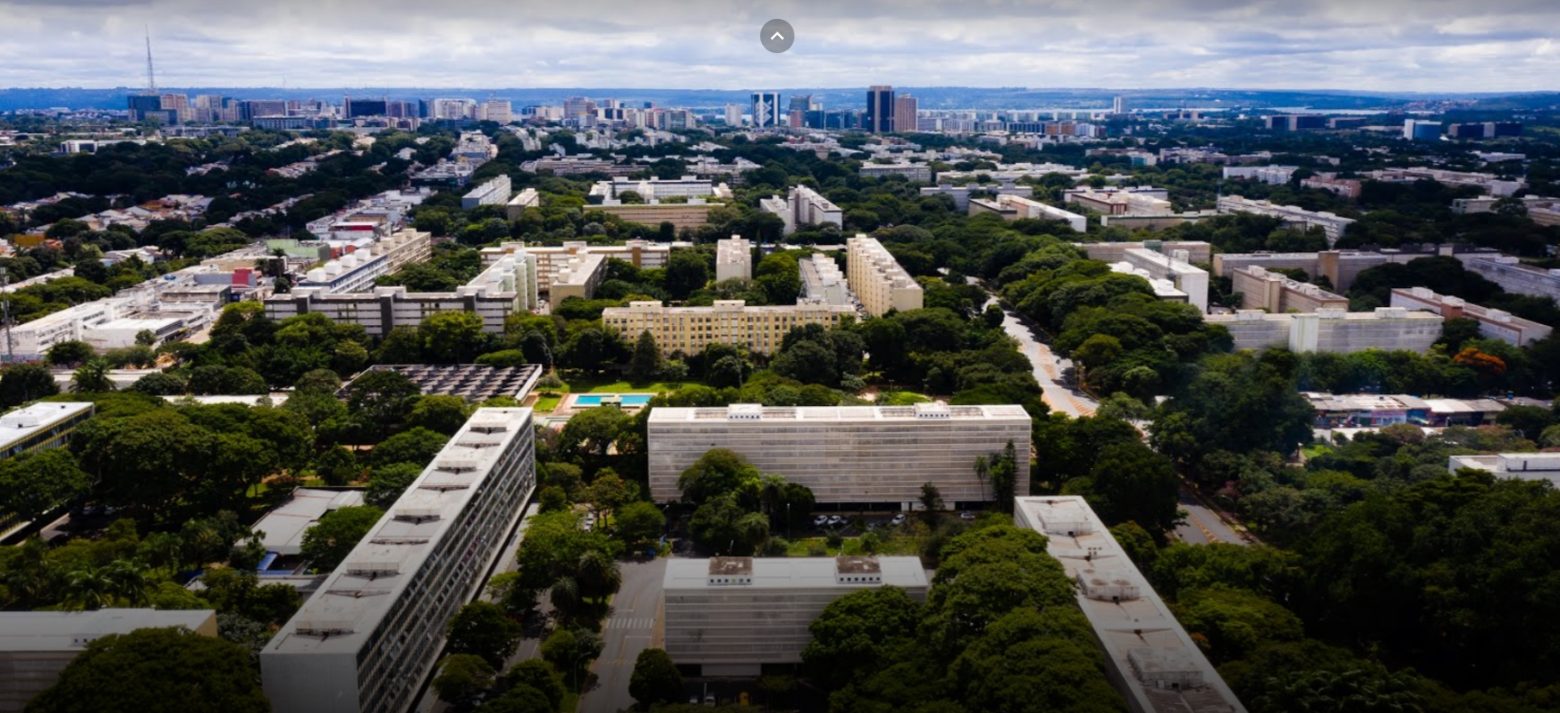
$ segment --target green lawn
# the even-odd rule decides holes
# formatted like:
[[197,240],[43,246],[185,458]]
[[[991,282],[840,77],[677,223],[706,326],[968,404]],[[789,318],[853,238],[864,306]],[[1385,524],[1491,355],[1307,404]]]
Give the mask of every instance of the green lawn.
[[907,406],[919,403],[926,403],[932,401],[932,397],[912,391],[885,391],[878,394],[876,402],[878,405],[891,406]]
[[566,389],[561,391],[543,393],[538,395],[538,398],[533,407],[536,412],[543,413],[549,413],[555,410],[567,393]]
[[[827,546],[826,538],[822,537],[801,538],[789,541],[786,556],[796,557],[822,556],[815,553],[814,547],[822,547],[826,556],[851,555],[867,554],[862,550],[859,536],[845,537],[841,548],[832,548]],[[912,534],[906,532],[892,535],[880,535],[880,543],[876,555],[890,555],[914,556],[920,553],[920,540]]]
[[1308,460],[1323,455],[1332,451],[1332,446],[1322,443],[1314,443],[1303,447],[1302,446],[1301,451],[1304,457]]

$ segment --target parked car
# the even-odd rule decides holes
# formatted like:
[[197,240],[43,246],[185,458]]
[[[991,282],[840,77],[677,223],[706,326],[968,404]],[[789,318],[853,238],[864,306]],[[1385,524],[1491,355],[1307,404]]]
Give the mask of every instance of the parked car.
[[894,515],[890,522],[892,525],[896,526],[903,525],[906,521],[906,515],[902,512]]
[[828,517],[828,526],[837,527],[845,524],[846,521],[844,517],[837,515]]
[[976,514],[972,512],[968,511],[962,511],[959,516],[961,520],[968,521],[972,521],[976,519]]
[[815,527],[822,527],[828,524],[830,518],[826,515],[819,515],[814,518],[813,523]]
[[710,706],[712,707],[717,705],[716,695],[712,694],[705,694],[703,702],[705,706]]

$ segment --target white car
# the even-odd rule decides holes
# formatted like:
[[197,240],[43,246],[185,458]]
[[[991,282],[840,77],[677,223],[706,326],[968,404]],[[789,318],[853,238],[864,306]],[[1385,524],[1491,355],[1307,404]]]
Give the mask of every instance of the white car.
[[845,524],[845,519],[841,516],[836,515],[828,517],[828,525],[836,527]]
[[813,522],[814,526],[818,527],[822,527],[828,524],[829,520],[829,517],[825,515],[819,515],[814,518]]
[[894,515],[890,522],[892,525],[896,526],[903,525],[906,521],[906,515],[903,513],[899,513]]

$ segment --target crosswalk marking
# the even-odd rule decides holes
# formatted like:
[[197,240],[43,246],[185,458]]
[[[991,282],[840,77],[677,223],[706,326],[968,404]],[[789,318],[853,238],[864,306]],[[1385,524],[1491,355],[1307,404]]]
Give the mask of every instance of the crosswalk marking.
[[654,621],[654,617],[625,617],[609,619],[605,624],[604,629],[649,629],[653,627]]

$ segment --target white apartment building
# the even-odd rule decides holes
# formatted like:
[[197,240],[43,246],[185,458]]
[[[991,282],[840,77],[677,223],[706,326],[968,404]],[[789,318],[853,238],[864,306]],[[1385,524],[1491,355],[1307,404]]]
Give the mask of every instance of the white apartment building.
[[1299,282],[1284,275],[1254,265],[1234,270],[1231,274],[1232,283],[1231,292],[1242,295],[1242,309],[1257,309],[1275,313],[1290,312],[1314,312],[1322,309],[1347,310],[1349,302],[1347,298],[1323,289],[1313,284]]
[[1365,174],[1368,178],[1379,181],[1397,183],[1411,183],[1423,180],[1429,180],[1452,186],[1469,186],[1481,189],[1484,193],[1498,197],[1509,197],[1528,186],[1523,180],[1504,180],[1492,173],[1466,172],[1426,167],[1409,167],[1407,168],[1392,168],[1370,171]]
[[1073,230],[1080,233],[1086,231],[1087,223],[1086,217],[1021,195],[999,194],[991,198],[969,198],[968,215],[977,215],[986,213],[997,214],[1007,221],[1024,219],[1051,220],[1065,222]]
[[462,198],[461,206],[463,210],[470,210],[482,205],[503,205],[508,202],[512,194],[512,183],[509,175],[500,175],[485,182],[465,194]]
[[1102,647],[1110,679],[1134,713],[1168,713],[1186,711],[1205,713],[1245,713],[1245,708],[1094,511],[1081,496],[1020,497],[1015,500],[1015,525],[1046,535],[1048,554],[1060,562],[1068,577],[1076,583],[1076,599]]
[[795,305],[749,306],[742,300],[716,300],[711,307],[667,307],[658,301],[632,301],[628,307],[605,308],[602,315],[603,325],[631,341],[648,330],[663,353],[695,354],[714,343],[743,347],[760,354],[772,354],[778,351],[785,336],[791,329],[809,324],[820,324],[826,327],[837,325],[843,317],[854,314],[852,307],[800,302]]
[[755,404],[736,404],[722,408],[657,408],[650,413],[648,426],[649,484],[652,498],[659,503],[679,500],[678,476],[708,450],[725,447],[743,456],[761,471],[781,475],[812,490],[818,502],[849,504],[896,503],[907,510],[916,506],[923,482],[935,483],[948,503],[981,503],[995,498],[990,485],[976,476],[974,466],[977,457],[998,455],[1012,442],[1018,464],[1014,493],[1028,493],[1031,419],[1020,405],[962,406],[928,403],[902,407],[856,406],[830,407],[766,407]]
[[798,264],[802,286],[801,300],[808,302],[839,307],[854,307],[854,300],[847,286],[844,274],[839,268],[835,260],[827,254],[813,253],[806,259],[800,260]]
[[1065,202],[1108,216],[1135,215],[1165,215],[1173,213],[1173,206],[1168,197],[1168,190],[1149,186],[1102,188],[1085,187],[1065,190],[1062,197]]
[[509,124],[513,119],[512,105],[510,101],[506,100],[489,99],[481,103],[477,110],[477,120],[491,121],[501,124]]
[[90,419],[94,412],[95,405],[90,402],[38,402],[0,415],[0,459],[13,457],[24,453],[60,447],[67,444],[76,427]]
[[932,175],[930,167],[925,164],[901,163],[883,164],[863,163],[859,172],[862,177],[883,178],[891,176],[901,176],[912,182],[931,182]]
[[506,216],[511,220],[517,220],[521,218],[526,208],[539,207],[539,194],[535,188],[527,187],[518,193],[506,203]]
[[[955,209],[961,212],[968,211],[972,193],[993,193],[997,195],[1031,196],[1034,190],[1028,185],[992,184],[978,184],[952,185],[940,182],[936,186],[920,187],[919,192],[922,197],[944,195],[953,200]],[[939,174],[939,180],[945,174]]]
[[739,280],[746,281],[752,279],[752,242],[734,235],[730,238],[717,241],[716,262],[716,281]]
[[[1212,256],[1213,272],[1222,277],[1231,277],[1235,271],[1244,267],[1259,266],[1269,269],[1299,269],[1313,278],[1326,277],[1338,292],[1346,292],[1360,273],[1369,268],[1391,263],[1403,264],[1422,257],[1455,255],[1450,246],[1440,246],[1436,251],[1412,252],[1393,250],[1374,252],[1329,250],[1320,252],[1292,253],[1259,252],[1253,253],[1222,253]],[[1487,257],[1493,253],[1470,253]]]
[[1241,310],[1233,314],[1208,315],[1204,318],[1209,324],[1222,325],[1231,333],[1236,349],[1286,348],[1295,352],[1351,353],[1370,349],[1424,352],[1440,337],[1442,320],[1439,316],[1397,307],[1382,307],[1370,312],[1346,312],[1339,310],[1322,310],[1311,313],[1270,313],[1254,310]]
[[1209,276],[1207,272],[1190,263],[1190,252],[1185,250],[1172,250],[1169,255],[1145,248],[1129,248],[1122,251],[1120,263],[1125,265],[1127,269],[1114,269],[1118,272],[1136,274],[1140,271],[1148,276],[1152,285],[1155,281],[1167,281],[1176,291],[1184,295],[1185,301],[1206,314],[1208,307]]
[[1212,257],[1212,245],[1202,241],[1171,241],[1149,240],[1150,241],[1131,242],[1073,243],[1074,246],[1084,251],[1089,259],[1107,262],[1119,262],[1126,259],[1126,253],[1130,250],[1142,249],[1157,253],[1173,255],[1185,252],[1184,262],[1199,263],[1208,263]]
[[782,234],[789,235],[794,233],[799,226],[832,224],[837,227],[843,226],[843,210],[808,186],[798,185],[791,188],[786,197],[773,196],[759,200],[761,210],[780,216],[785,226]]
[[1441,316],[1446,320],[1464,318],[1477,320],[1481,336],[1504,341],[1520,347],[1548,337],[1553,331],[1550,326],[1515,316],[1505,311],[1468,303],[1460,298],[1438,294],[1428,288],[1392,289],[1390,306],[1430,312]]
[[259,654],[264,691],[275,710],[302,713],[400,712],[410,710],[442,651],[449,617],[479,593],[535,488],[534,438],[531,409],[479,408],[426,468]]
[[463,120],[476,118],[476,103],[473,99],[457,98],[438,98],[431,101],[430,112],[434,120]]
[[992,181],[1011,185],[1025,178],[1040,178],[1050,174],[1060,174],[1076,181],[1090,175],[1087,170],[1061,164],[1049,163],[1038,164],[1023,162],[1008,164],[998,164],[996,169],[964,171],[942,171],[937,176],[937,183],[948,184],[974,180],[984,177]]
[[891,310],[908,311],[922,308],[924,295],[921,287],[876,239],[861,233],[847,241],[847,278],[850,289],[857,296],[869,316],[882,316]]
[[369,335],[382,337],[396,326],[416,327],[427,317],[439,312],[452,311],[472,312],[482,317],[486,333],[502,333],[506,317],[513,312],[535,310],[539,303],[537,289],[537,272],[534,258],[523,253],[505,256],[492,264],[470,282],[451,292],[410,292],[403,286],[374,287],[371,292],[353,293],[331,293],[318,288],[299,287],[289,293],[270,297],[264,301],[266,316],[276,320],[310,312],[323,314],[333,321],[350,322],[363,326]]
[[1266,165],[1268,166],[1227,166],[1222,169],[1222,175],[1224,179],[1246,179],[1272,185],[1280,185],[1287,184],[1299,167],[1294,166]]
[[632,179],[621,177],[599,182],[592,186],[588,195],[606,200],[620,200],[623,193],[632,192],[647,202],[655,199],[708,197],[731,198],[732,194],[727,184],[717,184],[705,179],[700,179],[694,176],[685,176],[678,179]]
[[[589,244],[584,241],[566,241],[560,246],[527,246],[518,242],[507,242],[497,247],[482,248],[481,255],[483,264],[487,265],[507,254],[522,251],[535,260],[538,287],[541,291],[550,293],[561,272],[569,266],[571,276],[593,273],[574,267],[579,255],[600,255],[603,269],[607,260],[621,260],[641,269],[663,268],[667,266],[672,248],[690,246],[690,243],[658,243],[635,239],[619,245],[603,244]],[[554,298],[555,303],[562,298]]]
[[1517,257],[1473,253],[1456,255],[1465,268],[1497,284],[1506,292],[1552,298],[1560,302],[1560,269],[1545,269],[1523,265]]
[[605,280],[607,259],[603,254],[591,252],[581,252],[550,263],[553,271],[548,288],[548,303],[555,306],[571,297],[590,299],[594,294],[597,287]]
[[204,636],[217,637],[216,611],[207,609],[171,610],[105,608],[91,611],[11,611],[0,613],[0,672],[0,713],[21,713],[32,699],[55,684],[63,670],[95,640],[110,635],[127,634],[139,629],[181,627]]
[[1305,228],[1318,227],[1323,230],[1329,247],[1335,244],[1354,220],[1324,211],[1309,211],[1296,206],[1278,205],[1265,200],[1252,200],[1236,195],[1227,195],[1217,198],[1217,209],[1220,214],[1230,214],[1239,212],[1250,213],[1277,218],[1289,224]]
[[704,676],[757,676],[765,664],[798,664],[811,636],[809,626],[831,602],[853,592],[885,586],[899,587],[917,602],[924,602],[930,584],[918,557],[873,557],[843,556],[836,558],[790,558],[716,557],[709,559],[669,558],[663,580],[665,650],[677,665],[699,666]]
[[1490,472],[1498,478],[1508,478],[1535,481],[1547,481],[1555,487],[1560,487],[1560,453],[1508,453],[1493,455],[1454,455],[1449,458],[1448,470],[1454,474],[1460,469],[1469,468]]
[[329,293],[347,293],[360,292],[373,288],[376,278],[391,273],[388,255],[377,254],[371,248],[348,253],[319,267],[308,270],[297,283],[298,287],[319,289]]

